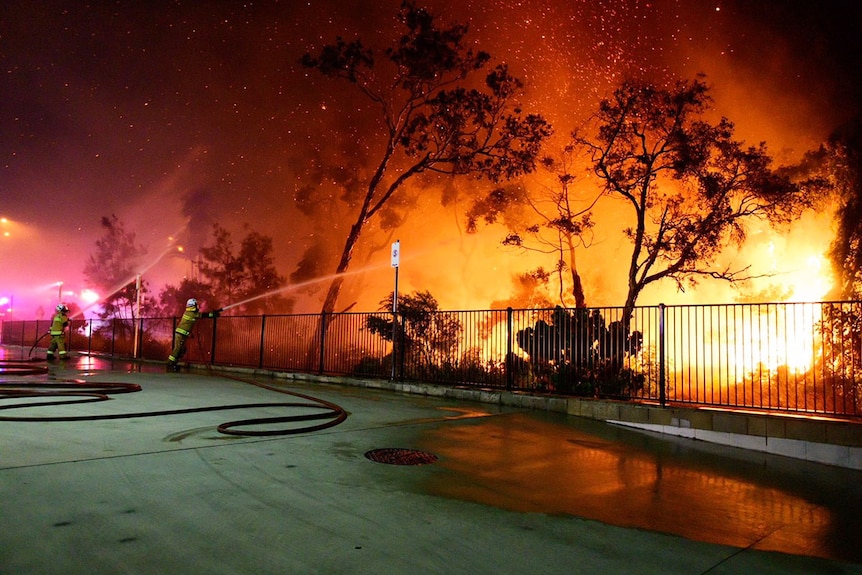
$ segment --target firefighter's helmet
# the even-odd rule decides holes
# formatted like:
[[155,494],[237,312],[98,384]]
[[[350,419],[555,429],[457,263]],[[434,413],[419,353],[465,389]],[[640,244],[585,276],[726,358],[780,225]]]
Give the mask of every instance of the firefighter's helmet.
[[56,310],[57,312],[68,313],[69,309],[65,304],[61,303],[56,306]]
[[198,306],[197,301],[195,298],[191,298],[187,300],[186,307],[196,307]]

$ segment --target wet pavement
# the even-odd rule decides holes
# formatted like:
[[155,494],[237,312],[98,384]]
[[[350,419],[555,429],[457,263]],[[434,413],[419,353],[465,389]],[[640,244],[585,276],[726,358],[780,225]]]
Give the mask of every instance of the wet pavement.
[[[0,573],[585,573],[862,573],[862,472],[672,437],[660,436],[564,415],[359,388],[262,378],[254,380],[214,373],[165,373],[163,367],[80,357],[61,363],[32,362],[34,373],[0,370],[4,398],[0,406]],[[391,465],[370,460],[367,452],[396,447]],[[219,425],[262,418],[270,421],[227,427],[238,436],[218,432]],[[415,466],[401,453],[430,455],[434,462]],[[340,423],[336,407],[348,414]]]

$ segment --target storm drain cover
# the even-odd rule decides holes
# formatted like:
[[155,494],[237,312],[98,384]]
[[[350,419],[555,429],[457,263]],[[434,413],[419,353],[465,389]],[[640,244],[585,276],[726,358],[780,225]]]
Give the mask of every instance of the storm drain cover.
[[437,456],[431,453],[417,450],[401,448],[384,448],[371,450],[365,453],[365,457],[376,462],[397,465],[421,465],[433,463],[437,460]]

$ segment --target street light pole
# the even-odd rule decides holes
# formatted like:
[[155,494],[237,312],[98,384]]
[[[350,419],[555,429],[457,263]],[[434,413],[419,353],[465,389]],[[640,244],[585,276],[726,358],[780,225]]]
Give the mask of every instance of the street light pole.
[[140,315],[141,298],[142,282],[142,274],[138,273],[136,277],[136,290],[135,319],[134,317],[135,324],[134,337],[133,354],[133,358],[138,359],[138,351],[140,335],[140,322],[141,324]]

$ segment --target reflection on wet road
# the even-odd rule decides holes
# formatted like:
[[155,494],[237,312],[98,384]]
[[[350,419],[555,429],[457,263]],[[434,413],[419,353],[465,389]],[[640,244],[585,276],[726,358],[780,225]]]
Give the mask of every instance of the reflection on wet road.
[[659,438],[597,422],[539,413],[517,413],[473,420],[470,424],[441,426],[425,433],[420,447],[439,455],[438,470],[427,488],[431,493],[524,512],[573,515],[619,526],[639,528],[679,535],[694,540],[862,563],[862,473],[795,460],[674,438]]

